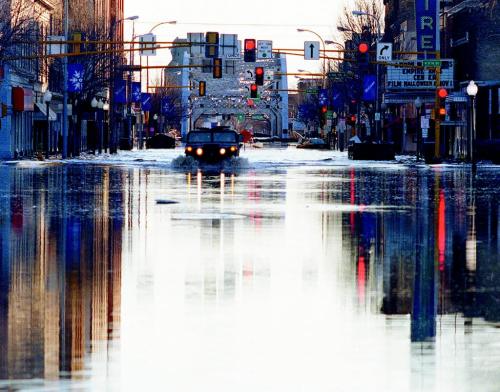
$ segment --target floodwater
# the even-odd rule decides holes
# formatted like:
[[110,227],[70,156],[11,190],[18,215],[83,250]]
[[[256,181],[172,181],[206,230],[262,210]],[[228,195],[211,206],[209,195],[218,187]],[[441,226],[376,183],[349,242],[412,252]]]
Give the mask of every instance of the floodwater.
[[172,169],[170,163],[180,151],[125,153],[113,158],[49,164],[27,163],[0,165],[0,390],[35,390],[300,391],[500,391],[500,169],[481,165],[475,177],[468,166],[427,166],[410,163],[353,163],[332,152],[284,150],[243,151],[247,164],[235,172],[184,172]]

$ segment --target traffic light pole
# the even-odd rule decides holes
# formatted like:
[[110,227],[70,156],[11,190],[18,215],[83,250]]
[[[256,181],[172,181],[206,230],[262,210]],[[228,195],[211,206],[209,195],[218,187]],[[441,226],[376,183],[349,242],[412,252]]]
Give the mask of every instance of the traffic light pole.
[[[439,110],[440,106],[440,98],[438,93],[441,82],[441,67],[435,67],[436,77],[436,83],[437,89],[436,87],[435,108],[435,147],[434,156],[436,160],[439,160],[441,155],[441,145],[440,140],[441,136],[440,131],[440,127],[441,127]],[[437,57],[439,58],[439,54]]]

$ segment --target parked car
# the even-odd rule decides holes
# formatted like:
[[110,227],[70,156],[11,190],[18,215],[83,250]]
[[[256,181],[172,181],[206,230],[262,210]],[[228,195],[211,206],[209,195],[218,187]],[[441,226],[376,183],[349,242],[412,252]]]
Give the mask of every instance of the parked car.
[[235,131],[226,127],[215,127],[217,128],[207,129],[203,128],[194,130],[188,133],[186,139],[185,154],[194,158],[200,161],[209,162],[213,163],[222,161],[229,158],[239,156],[242,137]]

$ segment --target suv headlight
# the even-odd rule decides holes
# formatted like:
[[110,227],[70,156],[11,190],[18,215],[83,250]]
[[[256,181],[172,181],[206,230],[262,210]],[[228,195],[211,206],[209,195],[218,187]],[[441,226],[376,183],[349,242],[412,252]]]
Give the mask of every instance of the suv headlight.
[[196,154],[199,156],[203,155],[203,150],[202,148],[198,148],[196,151]]
[[226,153],[226,149],[224,148],[222,148],[219,150],[220,154],[221,155],[225,155]]
[[188,152],[192,152],[193,149],[192,146],[188,146],[187,148],[186,146],[186,151]]

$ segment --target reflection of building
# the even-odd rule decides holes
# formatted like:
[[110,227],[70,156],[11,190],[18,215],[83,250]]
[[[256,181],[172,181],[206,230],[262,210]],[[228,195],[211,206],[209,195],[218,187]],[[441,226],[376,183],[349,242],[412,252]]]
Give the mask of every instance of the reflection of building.
[[[100,178],[93,175],[94,181],[97,177],[103,183],[96,186],[92,199],[85,199],[95,214],[73,218],[70,211],[81,202],[80,196],[60,193],[48,193],[36,190],[27,196],[24,187],[29,183],[40,184],[38,176],[47,175],[27,170],[14,172],[9,187],[12,194],[18,194],[23,188],[24,198],[13,201],[0,218],[0,228],[2,232],[0,286],[0,342],[6,353],[0,360],[0,379],[44,378],[49,379],[59,378],[62,370],[78,371],[83,369],[86,356],[89,352],[98,352],[106,349],[107,340],[113,337],[113,331],[119,327],[121,275],[121,218],[110,214],[109,186],[110,180],[107,172]],[[59,187],[60,173],[54,169],[44,180],[55,187]]]

